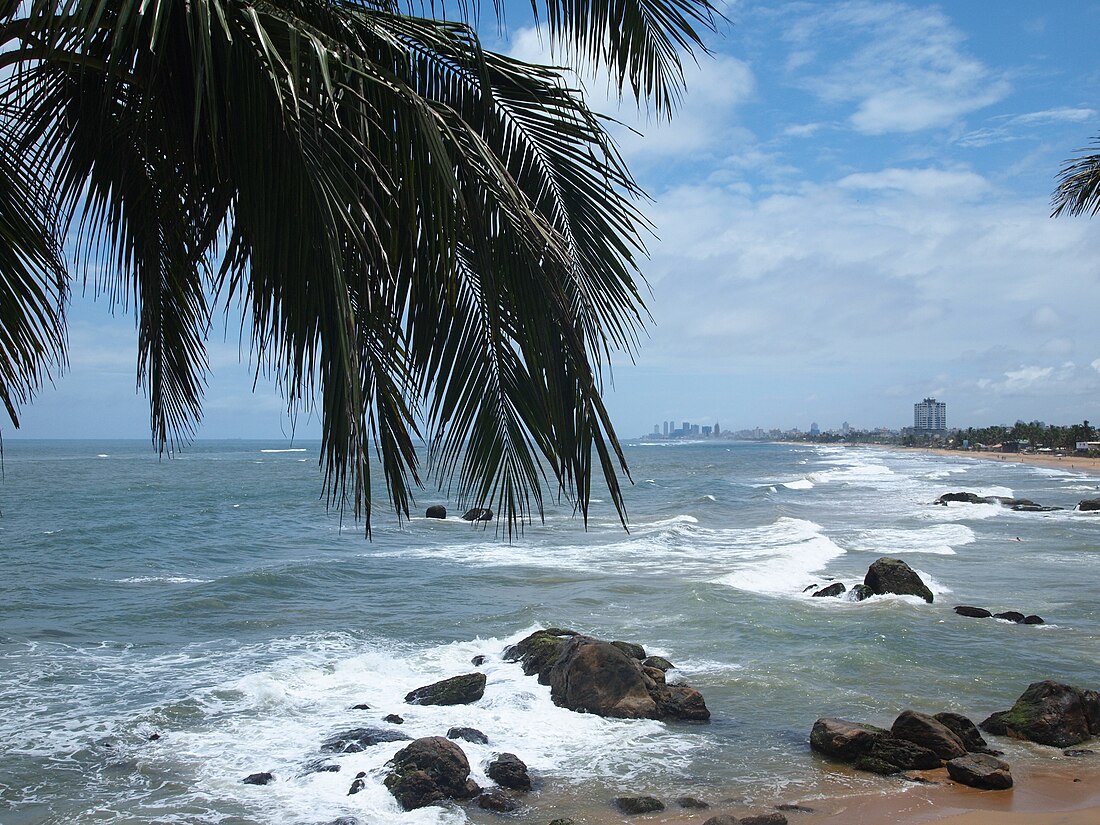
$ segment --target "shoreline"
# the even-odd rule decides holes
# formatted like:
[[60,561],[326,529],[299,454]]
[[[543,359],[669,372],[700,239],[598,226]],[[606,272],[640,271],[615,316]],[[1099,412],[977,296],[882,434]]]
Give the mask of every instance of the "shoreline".
[[1057,456],[1026,453],[999,453],[979,451],[968,451],[929,447],[910,447],[899,445],[865,444],[844,444],[850,447],[865,447],[903,453],[917,453],[1006,464],[1023,464],[1086,474],[1100,476],[1100,458],[1081,456]]

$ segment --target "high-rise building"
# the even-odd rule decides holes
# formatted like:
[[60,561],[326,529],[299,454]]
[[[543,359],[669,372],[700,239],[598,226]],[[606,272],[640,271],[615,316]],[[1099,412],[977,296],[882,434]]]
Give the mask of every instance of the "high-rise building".
[[812,422],[810,427],[809,434],[812,436],[816,436],[820,434],[819,426],[817,422]]
[[713,431],[714,437],[719,437],[721,433],[719,425],[716,420]]
[[933,398],[929,397],[914,405],[914,429],[925,431],[943,431],[947,430],[946,413],[946,403],[937,401]]
[[666,420],[663,425],[663,435],[667,437],[670,429],[669,422]]

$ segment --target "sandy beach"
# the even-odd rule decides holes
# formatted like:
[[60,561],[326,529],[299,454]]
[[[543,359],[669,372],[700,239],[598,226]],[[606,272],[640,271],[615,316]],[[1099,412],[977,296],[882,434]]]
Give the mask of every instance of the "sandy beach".
[[1003,453],[968,451],[921,447],[909,447],[890,445],[857,445],[861,446],[877,447],[902,452],[916,452],[960,458],[1007,463],[1026,464],[1086,473],[1093,475],[1100,475],[1100,458],[1080,456],[1058,456],[1039,454],[1013,453]]

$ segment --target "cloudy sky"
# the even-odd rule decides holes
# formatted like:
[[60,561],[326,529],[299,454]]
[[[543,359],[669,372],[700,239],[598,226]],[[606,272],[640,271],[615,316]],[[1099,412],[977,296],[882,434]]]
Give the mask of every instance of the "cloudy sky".
[[[929,394],[947,403],[949,426],[966,426],[1039,419],[1057,424],[1100,418],[1100,219],[1049,218],[1051,193],[1062,162],[1100,133],[1100,2],[1001,2],[994,7],[974,2],[743,2],[725,7],[730,24],[708,40],[714,54],[689,65],[687,96],[671,125],[621,111],[643,135],[622,131],[620,148],[653,202],[645,208],[658,229],[645,268],[652,318],[635,357],[617,360],[607,398],[620,436],[640,436],[665,419],[744,427],[901,427],[912,423],[912,404]],[[147,402],[135,392],[136,341],[132,318],[112,318],[105,304],[77,299],[70,316],[71,368],[23,414],[25,437],[146,437]],[[201,437],[268,437],[317,435],[315,421],[289,421],[275,388],[261,381],[253,393],[250,369],[239,360],[235,326],[211,342],[212,375]],[[544,54],[538,36],[510,13],[507,51],[532,59]],[[588,81],[594,99],[606,99],[599,81]]]

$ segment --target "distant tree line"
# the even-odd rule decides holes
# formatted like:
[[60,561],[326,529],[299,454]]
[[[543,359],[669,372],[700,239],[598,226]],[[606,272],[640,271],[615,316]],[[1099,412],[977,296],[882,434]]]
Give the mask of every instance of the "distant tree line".
[[1044,449],[1074,451],[1078,442],[1089,442],[1098,438],[1097,430],[1086,419],[1082,423],[1063,426],[1046,424],[1039,421],[1026,422],[1019,419],[1012,427],[1000,425],[952,430],[941,433],[896,433],[879,430],[869,431],[852,431],[846,434],[830,432],[817,435],[801,434],[800,440],[818,443],[854,443],[894,445],[912,447],[939,447],[951,449],[977,449],[982,446],[1007,445],[1009,449],[1027,451]]

